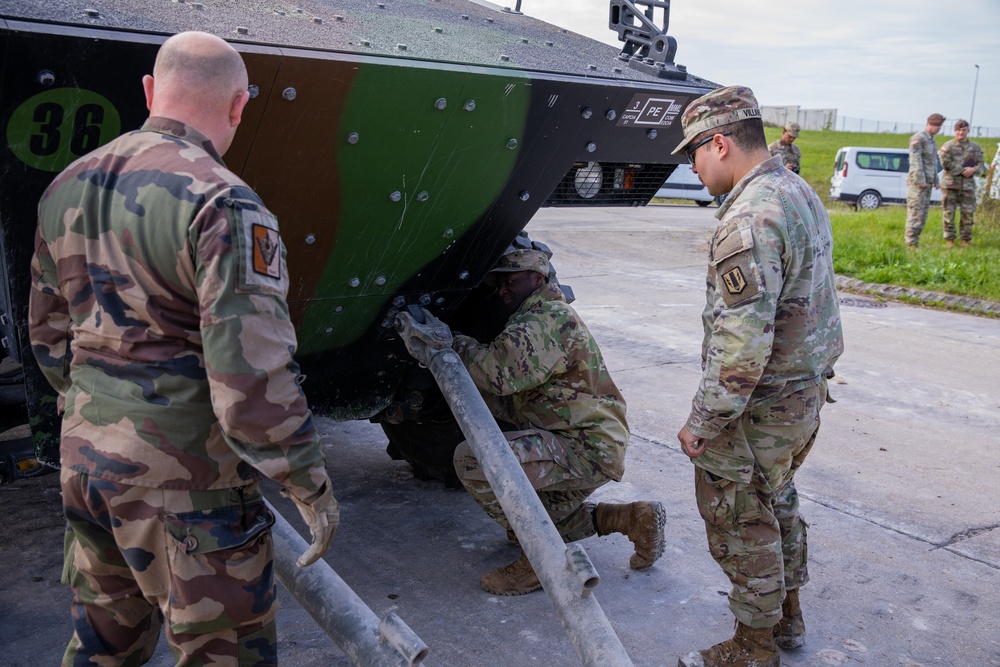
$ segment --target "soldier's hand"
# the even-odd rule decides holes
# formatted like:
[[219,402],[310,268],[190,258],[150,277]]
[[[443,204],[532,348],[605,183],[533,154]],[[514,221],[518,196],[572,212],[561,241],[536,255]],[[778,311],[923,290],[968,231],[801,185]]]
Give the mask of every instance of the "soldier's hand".
[[683,453],[691,458],[695,458],[701,455],[705,451],[707,444],[705,440],[699,438],[690,431],[686,424],[677,435]]
[[435,350],[447,349],[451,347],[453,336],[449,326],[432,314],[425,308],[421,308],[424,318],[424,322],[420,323],[407,316],[402,321],[397,318],[397,329],[403,338],[405,346],[412,356],[423,363],[427,363]]
[[292,499],[310,531],[312,540],[310,547],[296,562],[297,567],[303,568],[318,560],[328,549],[339,523],[339,505],[332,493],[330,482],[327,481],[316,498],[309,502],[299,499],[286,488],[281,489],[281,494]]

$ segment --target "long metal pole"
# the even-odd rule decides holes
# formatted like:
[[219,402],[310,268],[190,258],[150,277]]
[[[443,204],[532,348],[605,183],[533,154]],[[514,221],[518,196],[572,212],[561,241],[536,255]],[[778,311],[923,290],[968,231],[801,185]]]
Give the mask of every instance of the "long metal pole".
[[390,613],[380,622],[377,616],[322,558],[306,568],[300,568],[295,565],[297,558],[308,548],[308,544],[272,505],[267,502],[276,519],[271,531],[274,544],[274,563],[277,578],[357,667],[414,667],[421,664],[428,651],[426,644],[396,615]]
[[[458,355],[449,348],[432,352],[426,364],[438,383],[509,521],[553,605],[574,649],[586,667],[629,667],[633,664],[591,590],[600,581],[585,551],[577,544],[565,545]],[[397,319],[397,327],[404,336],[408,314],[401,314]]]
[[978,84],[979,65],[975,64],[976,73],[973,93],[972,100],[972,104],[970,112],[970,117],[969,119],[970,131],[973,124],[973,117],[975,104],[976,92]]

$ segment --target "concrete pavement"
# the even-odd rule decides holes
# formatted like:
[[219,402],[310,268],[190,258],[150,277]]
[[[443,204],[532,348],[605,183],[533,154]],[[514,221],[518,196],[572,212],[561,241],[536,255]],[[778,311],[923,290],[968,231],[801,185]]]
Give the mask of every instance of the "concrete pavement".
[[[804,515],[810,526],[811,583],[801,593],[809,635],[805,648],[782,656],[785,667],[836,665],[1000,667],[1000,508],[995,491],[1000,474],[1000,326],[993,320],[844,295],[842,308],[847,347],[830,390],[837,403],[825,406],[819,441],[797,477]],[[703,526],[694,504],[692,466],[675,441],[699,378],[706,244],[714,225],[714,207],[651,206],[631,209],[544,209],[527,228],[532,238],[550,245],[561,280],[575,288],[577,308],[594,334],[628,403],[632,437],[624,481],[604,487],[595,499],[611,501],[657,498],[667,505],[668,551],[652,570],[636,573],[627,568],[631,546],[623,536],[596,537],[583,542],[603,579],[595,594],[636,666],[675,665],[679,655],[732,636],[732,623],[725,597],[729,584],[708,553]],[[510,665],[580,665],[544,593],[504,599],[481,592],[477,583],[481,572],[514,559],[518,551],[465,493],[414,479],[407,465],[384,455],[386,441],[377,425],[321,421],[328,461],[344,519],[326,559],[380,617],[395,611],[431,648],[428,665],[467,667]],[[56,522],[30,534],[31,541],[48,540],[56,552],[47,562],[19,561],[16,543],[0,547],[18,581],[40,580],[15,588],[7,576],[0,584],[0,642],[8,665],[55,664],[69,635],[68,592],[58,584],[59,527]],[[278,620],[281,662],[301,667],[338,666],[350,663],[284,591]],[[40,497],[51,505],[54,475],[5,491],[2,499]],[[301,527],[295,510],[270,493],[288,519]],[[173,664],[162,642],[153,666]]]

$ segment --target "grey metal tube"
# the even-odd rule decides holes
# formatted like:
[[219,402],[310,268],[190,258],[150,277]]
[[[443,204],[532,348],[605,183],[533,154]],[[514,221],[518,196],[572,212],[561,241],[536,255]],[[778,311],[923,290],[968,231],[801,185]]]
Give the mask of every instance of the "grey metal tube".
[[633,664],[591,591],[597,582],[596,571],[582,547],[574,544],[569,551],[552,522],[458,355],[449,349],[430,352],[428,367],[438,383],[511,525],[553,605],[574,649],[586,667],[627,667]]
[[300,554],[308,548],[308,544],[268,501],[268,506],[275,515],[275,522],[272,528],[276,577],[356,666],[363,667],[414,667],[421,664],[429,651],[425,643],[397,616],[390,614],[380,623],[376,615],[324,560],[320,559],[306,568],[298,568],[295,563]]

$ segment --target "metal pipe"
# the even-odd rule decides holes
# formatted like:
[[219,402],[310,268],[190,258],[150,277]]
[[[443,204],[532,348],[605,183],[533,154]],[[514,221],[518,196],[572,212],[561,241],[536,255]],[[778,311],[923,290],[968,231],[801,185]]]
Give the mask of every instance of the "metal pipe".
[[[505,514],[527,555],[567,634],[574,649],[586,667],[629,667],[633,664],[591,591],[598,581],[594,567],[581,545],[572,545],[569,552],[494,419],[459,356],[449,348],[428,352],[427,366],[437,381]],[[403,337],[412,319],[407,312],[396,317]]]
[[357,667],[415,667],[421,664],[428,652],[428,648],[410,628],[394,614],[390,614],[380,623],[378,617],[322,558],[304,569],[295,565],[297,558],[308,548],[308,544],[271,504],[265,501],[276,518],[271,530],[274,547],[274,563],[277,578]]

